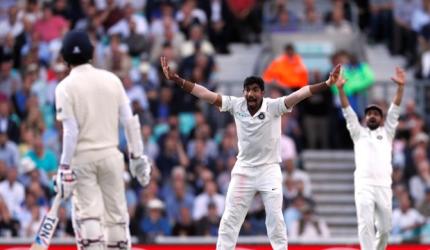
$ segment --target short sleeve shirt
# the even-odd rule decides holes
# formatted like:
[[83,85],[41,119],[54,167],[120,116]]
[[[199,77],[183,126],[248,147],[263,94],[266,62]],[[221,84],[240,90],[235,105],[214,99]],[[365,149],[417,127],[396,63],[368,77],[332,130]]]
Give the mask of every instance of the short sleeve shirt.
[[281,162],[280,144],[281,134],[281,116],[293,109],[285,107],[284,101],[285,97],[275,98],[277,99],[267,98],[263,98],[263,102],[261,108],[252,117],[247,108],[245,97],[222,96],[222,106],[220,109],[221,112],[230,112],[234,117],[237,129],[238,139],[238,144],[239,152],[237,158],[237,165],[248,167],[279,163]]

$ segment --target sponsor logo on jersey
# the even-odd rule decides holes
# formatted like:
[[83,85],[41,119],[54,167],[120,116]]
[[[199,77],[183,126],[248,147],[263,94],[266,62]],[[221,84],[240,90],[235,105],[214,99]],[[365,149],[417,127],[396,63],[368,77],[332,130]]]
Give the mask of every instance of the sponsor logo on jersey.
[[263,112],[259,114],[258,117],[260,120],[264,120],[265,118],[265,114]]

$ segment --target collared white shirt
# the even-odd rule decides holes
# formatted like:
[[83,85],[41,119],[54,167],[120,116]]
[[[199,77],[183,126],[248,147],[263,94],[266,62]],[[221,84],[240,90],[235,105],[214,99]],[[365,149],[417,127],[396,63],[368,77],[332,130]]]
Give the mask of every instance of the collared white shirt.
[[391,187],[392,161],[392,145],[395,134],[395,130],[398,124],[398,120],[400,112],[400,107],[392,103],[389,109],[387,115],[384,125],[374,130],[361,126],[356,114],[350,106],[342,110],[347,123],[347,127],[354,143],[355,161],[356,169],[354,175],[356,186],[365,185],[370,185],[387,187]]
[[248,167],[258,166],[270,164],[276,164],[281,162],[280,142],[281,136],[281,116],[286,113],[291,112],[292,108],[287,109],[284,102],[285,97],[281,97],[276,99],[268,98],[263,98],[263,103],[259,110],[252,116],[248,110],[245,97],[222,96],[222,106],[220,111],[224,112],[229,111],[234,117],[237,129],[238,143],[239,152],[237,156],[237,160],[236,165]]

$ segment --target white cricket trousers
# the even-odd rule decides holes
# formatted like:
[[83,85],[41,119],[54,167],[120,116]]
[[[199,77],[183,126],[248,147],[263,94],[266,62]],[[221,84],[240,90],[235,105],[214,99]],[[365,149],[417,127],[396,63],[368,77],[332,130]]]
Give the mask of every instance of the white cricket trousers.
[[[391,230],[392,210],[392,189],[388,187],[365,185],[367,186],[355,186],[355,199],[358,223],[358,230],[360,245],[362,250],[382,250],[386,248],[388,241],[389,234]],[[376,229],[376,235],[375,232],[375,227]]]
[[216,250],[234,250],[236,245],[238,235],[245,218],[251,202],[257,191],[261,194],[265,209],[266,215],[266,227],[271,245],[274,250],[287,250],[287,233],[282,211],[283,194],[282,193],[282,174],[279,164],[273,164],[254,167],[247,167],[235,166],[232,171],[231,176],[231,181],[228,188],[226,199],[226,206],[221,220]]
[[[125,165],[122,153],[116,149],[111,151],[109,155],[100,160],[84,163],[72,164],[72,168],[76,174],[77,180],[72,198],[74,211],[75,227],[75,232],[79,233],[78,240],[80,235],[84,239],[88,237],[93,239],[101,237],[101,244],[106,244],[120,242],[129,242],[129,229],[128,231],[129,218],[125,195],[125,186],[123,177]],[[90,225],[85,224],[89,220],[94,222]]]

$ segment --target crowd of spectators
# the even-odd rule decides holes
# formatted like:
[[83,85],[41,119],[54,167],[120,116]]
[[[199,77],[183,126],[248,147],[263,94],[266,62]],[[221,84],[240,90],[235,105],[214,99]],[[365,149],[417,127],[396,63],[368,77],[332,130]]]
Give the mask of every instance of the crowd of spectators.
[[[350,1],[332,1],[333,8],[323,15],[315,6],[315,1],[288,1],[297,5],[299,11],[292,11],[287,5],[287,1],[227,0],[198,1],[194,0],[85,0],[75,1],[1,0],[0,8],[0,237],[32,237],[48,208],[53,195],[51,178],[55,175],[61,150],[61,125],[55,121],[55,87],[68,73],[68,69],[59,56],[62,36],[70,29],[83,29],[89,33],[95,48],[93,65],[113,72],[120,77],[132,103],[133,111],[140,116],[145,152],[154,162],[153,178],[147,188],[142,188],[124,171],[131,233],[144,241],[151,241],[158,235],[216,235],[237,150],[236,129],[231,117],[219,113],[212,107],[199,101],[164,78],[158,61],[160,56],[166,56],[170,67],[186,78],[200,83],[212,90],[217,90],[216,55],[231,53],[229,43],[260,43],[262,30],[305,32],[322,31],[335,34],[352,32],[358,24],[354,22]],[[283,117],[281,141],[284,179],[284,215],[291,238],[299,237],[328,238],[331,234],[326,222],[315,215],[310,176],[301,167],[300,152],[306,148],[351,148],[352,145],[338,106],[335,91],[328,91],[309,98],[298,106],[292,114]],[[430,230],[424,220],[430,216],[430,170],[428,160],[428,139],[424,122],[411,100],[401,121],[395,147],[393,233],[414,237]],[[325,80],[327,72],[314,72],[307,69],[293,45],[287,44],[284,53],[266,69],[263,76],[270,85],[266,96],[277,97],[308,83]],[[373,84],[373,73],[369,66],[347,51],[337,51],[332,57],[332,64],[342,63],[349,82],[347,92],[354,108],[361,115],[362,99],[358,96]],[[256,195],[241,231],[241,235],[265,235],[265,216],[261,198]],[[59,224],[56,237],[73,237],[70,203],[64,203],[59,210]],[[120,149],[126,154],[125,136],[120,134]],[[332,134],[318,131],[332,131]]]

